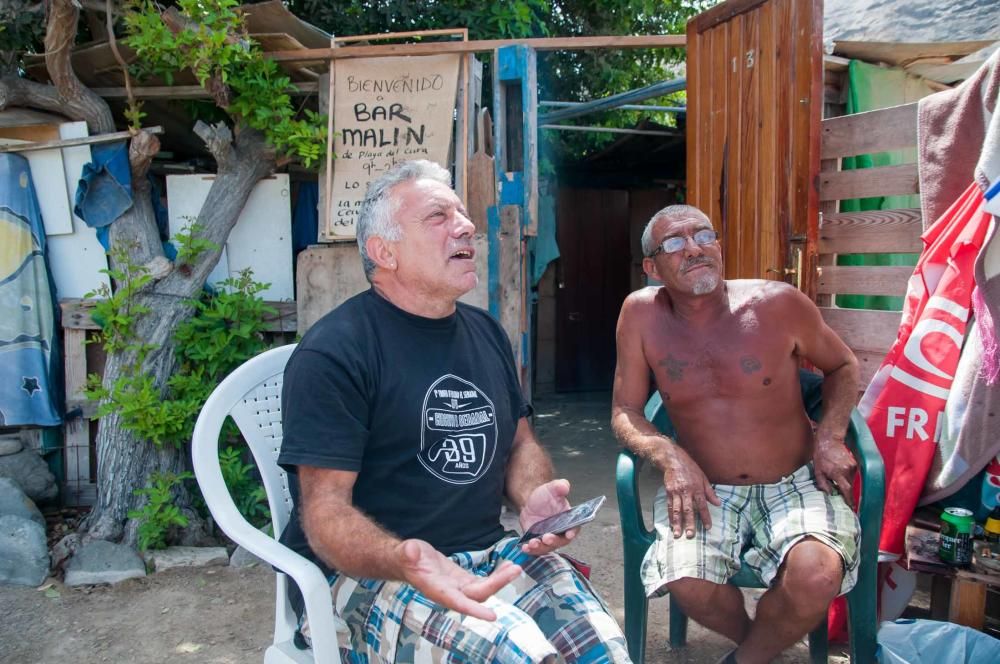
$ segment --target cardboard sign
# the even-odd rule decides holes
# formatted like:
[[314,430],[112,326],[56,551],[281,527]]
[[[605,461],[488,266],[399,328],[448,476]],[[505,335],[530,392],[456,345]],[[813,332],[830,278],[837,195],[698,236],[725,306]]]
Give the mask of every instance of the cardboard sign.
[[321,227],[322,241],[354,240],[356,220],[370,180],[375,179],[398,162],[414,159],[428,159],[447,167],[453,128],[460,60],[460,54],[334,60],[333,124],[335,133],[332,140],[334,154],[329,212]]

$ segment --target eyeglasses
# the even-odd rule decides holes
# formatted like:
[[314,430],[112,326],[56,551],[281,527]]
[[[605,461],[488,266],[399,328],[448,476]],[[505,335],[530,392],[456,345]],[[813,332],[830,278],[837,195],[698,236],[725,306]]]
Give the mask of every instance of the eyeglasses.
[[664,239],[657,249],[648,255],[651,259],[661,253],[669,254],[677,252],[683,249],[687,245],[687,241],[689,237],[693,240],[696,245],[701,246],[708,245],[717,240],[719,236],[718,232],[712,229],[702,229],[697,231],[691,236],[674,236]]

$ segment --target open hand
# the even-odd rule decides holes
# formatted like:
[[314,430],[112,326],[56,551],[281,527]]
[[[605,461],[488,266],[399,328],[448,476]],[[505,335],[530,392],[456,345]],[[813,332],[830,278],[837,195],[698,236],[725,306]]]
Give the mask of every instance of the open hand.
[[816,485],[823,491],[829,494],[838,491],[847,503],[853,508],[853,497],[852,484],[857,468],[856,462],[854,457],[843,442],[832,438],[824,441],[817,440],[813,458],[813,462]]
[[688,539],[694,538],[696,530],[696,514],[705,528],[710,529],[712,525],[708,504],[722,505],[709,481],[697,463],[683,450],[674,445],[668,461],[664,465],[664,482],[669,520],[674,537],[679,538],[683,532]]
[[496,613],[482,603],[522,573],[520,566],[504,560],[488,577],[479,577],[464,569],[438,551],[426,541],[411,539],[400,542],[397,546],[405,581],[419,590],[428,598],[445,607],[473,617],[488,621],[496,620]]
[[[528,531],[531,526],[543,519],[571,508],[567,497],[570,491],[570,483],[564,479],[557,479],[538,486],[529,496],[520,513],[520,524],[524,532]],[[578,534],[580,528],[574,528],[564,533],[546,533],[530,540],[522,545],[522,552],[536,556],[548,553],[566,545]]]

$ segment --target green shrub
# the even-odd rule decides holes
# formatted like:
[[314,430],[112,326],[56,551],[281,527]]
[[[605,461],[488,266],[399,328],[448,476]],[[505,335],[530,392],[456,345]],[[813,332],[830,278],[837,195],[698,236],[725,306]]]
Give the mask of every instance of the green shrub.
[[219,457],[222,474],[229,492],[241,514],[250,522],[258,528],[268,523],[271,517],[264,488],[257,478],[252,464],[244,462],[244,451],[231,445],[220,451]]
[[153,472],[150,476],[150,485],[145,488],[135,490],[135,495],[145,495],[147,499],[141,510],[129,510],[127,517],[138,521],[138,544],[141,551],[165,548],[171,529],[175,527],[183,527],[188,524],[188,520],[174,503],[173,488],[185,480],[194,477],[189,471],[178,474]]

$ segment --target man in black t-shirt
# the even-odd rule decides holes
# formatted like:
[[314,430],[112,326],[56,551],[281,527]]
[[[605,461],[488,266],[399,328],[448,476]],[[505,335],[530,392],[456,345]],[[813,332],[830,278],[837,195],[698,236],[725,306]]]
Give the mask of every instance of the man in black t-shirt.
[[370,185],[358,221],[357,240],[371,289],[352,298],[316,323],[305,336],[286,367],[283,397],[283,442],[278,462],[294,476],[295,511],[281,541],[318,563],[329,575],[335,610],[350,630],[338,635],[347,661],[445,662],[629,661],[622,632],[586,580],[555,550],[569,542],[578,532],[547,533],[521,545],[515,533],[506,533],[498,521],[504,496],[519,510],[522,529],[569,507],[569,482],[553,479],[552,464],[527,423],[530,410],[521,393],[510,345],[501,327],[485,312],[456,301],[477,285],[472,241],[474,229],[443,168],[426,160],[401,163]]

